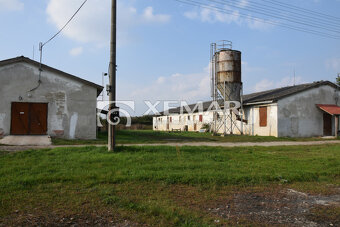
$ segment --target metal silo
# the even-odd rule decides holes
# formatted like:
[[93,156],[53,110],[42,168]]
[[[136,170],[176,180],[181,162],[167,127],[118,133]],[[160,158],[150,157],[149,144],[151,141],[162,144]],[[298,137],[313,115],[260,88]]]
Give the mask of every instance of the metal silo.
[[[235,129],[240,125],[236,122],[239,118],[243,123],[242,116],[235,116],[231,111],[227,111],[223,106],[228,102],[240,102],[242,107],[242,88],[241,65],[241,52],[236,50],[232,50],[232,42],[224,40],[217,43],[212,43],[211,46],[211,94],[213,101],[217,103],[220,107],[220,109],[224,109],[222,113],[215,110],[214,123],[214,132],[217,133],[221,127],[224,127],[224,134],[233,134]],[[241,122],[241,129],[238,129],[242,135],[243,132],[243,125]]]
[[240,94],[242,85],[241,78],[241,52],[239,51],[228,49],[222,49],[215,53],[216,63],[216,83],[218,91],[220,92],[225,101],[236,101],[240,102],[241,100]]

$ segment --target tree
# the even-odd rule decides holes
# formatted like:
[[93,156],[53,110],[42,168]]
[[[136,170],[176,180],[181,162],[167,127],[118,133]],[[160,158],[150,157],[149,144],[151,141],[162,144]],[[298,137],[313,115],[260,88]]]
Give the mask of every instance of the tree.
[[340,73],[339,73],[336,80],[337,85],[340,86]]

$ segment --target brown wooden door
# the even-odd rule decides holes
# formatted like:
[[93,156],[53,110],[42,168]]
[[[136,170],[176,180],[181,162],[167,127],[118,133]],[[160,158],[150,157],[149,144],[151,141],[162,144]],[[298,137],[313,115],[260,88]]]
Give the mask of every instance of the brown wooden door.
[[324,113],[323,116],[323,126],[324,136],[332,136],[332,116],[330,114]]
[[32,135],[45,135],[47,132],[47,104],[43,103],[32,103],[31,102],[30,107],[29,130],[30,128],[29,134]]
[[47,135],[47,108],[48,108],[46,103],[12,103],[11,124],[11,135]]
[[11,134],[14,135],[27,135],[29,132],[29,104],[27,103],[12,103],[11,112]]
[[259,109],[260,127],[266,127],[267,125],[267,108],[266,106],[264,107],[260,107]]

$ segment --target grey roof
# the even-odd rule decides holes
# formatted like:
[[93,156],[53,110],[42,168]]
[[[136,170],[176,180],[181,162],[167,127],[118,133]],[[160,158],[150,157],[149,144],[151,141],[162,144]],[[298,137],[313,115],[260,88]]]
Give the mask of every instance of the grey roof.
[[316,82],[297,85],[279,88],[250,94],[246,95],[243,96],[243,101],[245,105],[253,103],[269,101],[277,102],[276,101],[283,98],[309,89],[314,88],[325,85],[327,85],[331,86],[335,88],[339,87],[335,84],[329,81],[318,81]]
[[[97,89],[97,95],[98,95],[102,92],[103,88],[102,86],[89,81],[85,80],[81,78],[62,71],[46,65],[44,64],[41,65],[43,70],[48,70],[57,73],[61,74],[69,78],[80,82],[89,86],[93,87]],[[8,59],[0,61],[0,67],[3,66],[11,64],[23,62],[33,65],[37,67],[40,67],[40,63],[28,58],[23,56],[19,56],[19,57]]]
[[[329,81],[317,81],[317,82],[302,84],[293,86],[289,86],[260,92],[253,93],[245,95],[242,96],[243,100],[243,105],[248,105],[259,104],[267,102],[275,102],[278,100],[283,98],[309,89],[314,88],[325,85],[328,85],[333,87],[339,89],[339,86]],[[207,110],[210,106],[212,102],[213,101],[205,101],[207,102],[203,102],[203,110]],[[178,108],[173,108],[168,110],[170,114],[171,113],[180,113],[181,107],[176,107]],[[195,104],[191,104],[187,106],[192,110],[197,105]],[[164,112],[162,112],[161,115],[164,115]],[[185,110],[185,108],[182,109]]]

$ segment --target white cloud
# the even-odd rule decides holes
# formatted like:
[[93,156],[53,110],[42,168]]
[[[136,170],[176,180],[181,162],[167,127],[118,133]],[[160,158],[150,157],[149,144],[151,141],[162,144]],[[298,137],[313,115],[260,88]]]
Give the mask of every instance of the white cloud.
[[153,11],[154,11],[152,7],[150,6],[145,9],[143,14],[142,17],[145,21],[149,22],[164,23],[169,22],[171,17],[169,16],[171,15],[161,14],[155,15]]
[[274,82],[272,81],[267,80],[269,79],[263,79],[254,86],[254,91],[257,92],[258,92],[270,89],[271,88],[273,88]]
[[249,5],[249,1],[247,0],[240,0],[238,4],[238,6],[243,8],[248,6]]
[[205,100],[209,99],[210,86],[209,73],[208,69],[205,69],[198,73],[186,74],[176,73],[171,75],[158,77],[154,82],[149,84],[145,86],[139,86],[134,89],[129,89],[128,94],[124,94],[124,97],[129,97],[135,99],[141,96],[145,100],[185,100],[189,102],[194,102],[198,100]]
[[326,60],[326,65],[327,69],[338,71],[340,71],[340,58],[334,58]]
[[[191,20],[200,20],[201,22],[216,23],[226,23],[228,24],[235,23],[239,25],[245,25],[252,29],[257,30],[264,30],[273,27],[274,25],[267,22],[275,22],[273,21],[256,18],[249,14],[244,16],[243,18],[239,11],[240,10],[234,10],[233,8],[226,6],[220,11],[214,9],[215,5],[211,5],[210,8],[200,8],[202,9],[197,8],[191,11],[184,12],[185,17]],[[249,0],[239,0],[237,3],[238,7],[244,8],[249,5]]]
[[193,20],[198,18],[199,16],[198,12],[196,11],[186,11],[188,12],[184,12],[184,16],[188,18],[189,19]]
[[71,56],[77,56],[82,54],[83,52],[83,48],[81,47],[76,47],[72,49],[71,49],[69,53]]
[[[78,14],[63,32],[63,35],[73,40],[84,43],[94,43],[100,46],[106,45],[109,41],[110,33],[110,15],[111,1],[96,0],[92,0],[87,2]],[[129,31],[134,27],[140,25],[163,23],[169,22],[171,16],[163,14],[155,14],[153,7],[148,7],[143,11],[139,13],[137,9],[130,3],[132,1],[118,1],[118,19],[117,23],[118,31],[117,35],[118,37],[118,45],[122,45],[130,39]],[[71,1],[67,0],[49,0],[49,1],[46,11],[49,22],[59,29],[66,23],[83,1],[84,0],[75,0]]]
[[185,74],[179,73],[175,73],[173,74],[160,76],[152,81],[151,82],[147,81],[143,84],[139,83],[130,83],[122,84],[118,87],[117,96],[119,100],[134,100],[136,105],[136,115],[141,115],[148,109],[144,102],[146,100],[156,104],[156,101],[161,101],[157,108],[159,111],[163,111],[163,101],[176,101],[177,104],[172,104],[172,108],[180,105],[180,101],[185,101],[189,104],[199,101],[205,101],[210,100],[210,84],[209,71],[208,67],[201,70],[201,72]]
[[274,21],[263,20],[265,19],[253,18],[250,14],[249,17],[246,19],[245,20],[249,28],[256,30],[265,30],[275,26],[272,24],[267,22],[272,22]]
[[[188,11],[184,13],[184,16],[192,20],[196,19],[200,19],[203,22],[215,23],[217,22],[228,23],[234,22],[238,23],[240,20],[238,11],[234,11],[234,13],[230,14],[225,13],[206,8],[202,8],[198,13],[197,9],[192,11]],[[226,7],[225,8],[226,10],[230,10],[230,8]]]
[[18,11],[23,10],[24,6],[24,3],[19,0],[0,0],[0,11]]
[[289,86],[293,86],[294,84],[298,84],[305,83],[305,81],[303,81],[302,77],[298,76],[294,78],[295,77],[285,77],[278,81],[276,81],[265,79],[262,80],[256,84],[255,85],[253,90],[256,92],[259,92],[272,89]]

